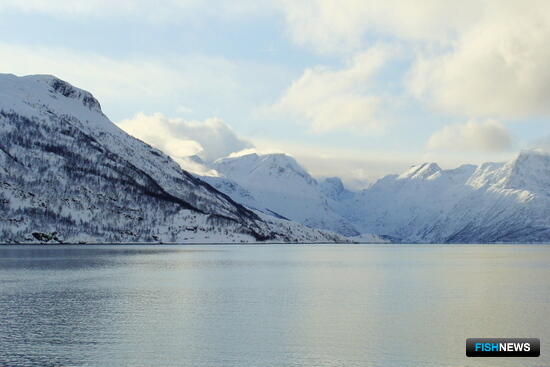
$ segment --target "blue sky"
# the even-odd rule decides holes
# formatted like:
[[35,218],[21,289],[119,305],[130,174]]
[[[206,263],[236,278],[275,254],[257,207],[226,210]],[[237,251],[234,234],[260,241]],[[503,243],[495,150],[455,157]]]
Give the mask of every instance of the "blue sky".
[[[423,161],[437,161],[446,168],[463,163],[510,159],[521,149],[547,144],[550,89],[550,51],[546,51],[550,35],[550,7],[545,1],[464,1],[459,8],[451,1],[421,0],[417,2],[401,1],[257,0],[215,1],[177,0],[152,2],[123,0],[25,1],[0,0],[0,71],[20,75],[42,73],[53,74],[93,93],[101,102],[105,113],[127,131],[176,155],[200,153],[211,160],[251,146],[259,152],[282,151],[293,155],[316,175],[342,175],[347,181],[373,179]],[[200,140],[192,131],[204,131],[211,141]]]

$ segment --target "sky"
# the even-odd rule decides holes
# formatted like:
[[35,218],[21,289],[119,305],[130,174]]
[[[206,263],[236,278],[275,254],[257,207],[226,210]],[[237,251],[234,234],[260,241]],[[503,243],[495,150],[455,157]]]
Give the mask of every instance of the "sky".
[[293,156],[316,176],[341,176],[350,186],[404,170],[410,165],[434,160],[447,169],[464,163],[510,160],[522,149],[550,147],[550,2],[535,0],[464,0],[460,2],[443,0],[293,0],[159,0],[154,2],[142,0],[0,0],[0,72],[19,75],[52,74],[94,94],[101,104],[105,114],[127,132],[167,152],[184,165],[186,156],[197,154],[205,160],[214,160],[231,154],[284,152]]

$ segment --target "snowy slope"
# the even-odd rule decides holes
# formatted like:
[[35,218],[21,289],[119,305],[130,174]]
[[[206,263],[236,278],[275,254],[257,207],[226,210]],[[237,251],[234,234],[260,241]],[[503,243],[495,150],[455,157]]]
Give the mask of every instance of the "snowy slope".
[[354,225],[362,231],[376,233],[400,241],[425,242],[550,242],[550,155],[534,151],[526,151],[519,154],[517,158],[507,163],[488,163],[478,166],[466,165],[450,170],[443,170],[433,163],[414,166],[399,176],[387,176],[360,194],[358,205],[354,207],[354,216],[348,217]]
[[453,216],[452,212],[447,214],[447,223],[442,220],[442,236],[452,242],[473,242],[477,241],[500,242],[550,242],[550,154],[534,151],[523,151],[515,159],[502,165],[494,164],[486,165],[477,169],[468,181],[466,186],[470,189],[465,197],[453,209],[461,216]]
[[360,234],[351,224],[339,214],[334,211],[333,206],[339,206],[338,198],[326,195],[323,190],[328,190],[327,185],[320,184],[293,158],[284,154],[269,154],[263,155],[250,154],[237,157],[225,158],[218,160],[211,165],[222,177],[212,178],[204,177],[205,180],[221,191],[249,207],[278,216],[290,219],[310,227],[334,231],[347,236],[354,236]]
[[312,230],[296,224],[289,233],[280,233],[281,224],[271,225],[254,213],[180,168],[178,164],[160,151],[128,135],[117,127],[103,114],[99,103],[90,93],[75,87],[53,76],[41,75],[22,77],[0,73],[0,241],[64,240],[69,241],[151,241],[247,242],[261,240],[308,241],[308,235],[313,240],[345,240],[341,237]]

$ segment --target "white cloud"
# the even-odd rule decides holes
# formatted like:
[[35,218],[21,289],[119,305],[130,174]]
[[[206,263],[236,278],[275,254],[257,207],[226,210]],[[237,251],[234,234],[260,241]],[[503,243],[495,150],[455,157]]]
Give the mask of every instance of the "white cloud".
[[280,100],[273,107],[274,111],[290,116],[309,125],[314,132],[322,132],[344,128],[351,128],[369,132],[382,130],[384,121],[381,116],[380,106],[383,99],[370,91],[373,76],[383,65],[392,52],[388,47],[376,46],[356,56],[344,69],[335,70],[324,67],[318,67],[306,70],[288,89]]
[[367,33],[380,34],[386,34],[400,39],[411,40],[427,40],[447,43],[455,30],[471,23],[479,13],[483,11],[484,5],[476,0],[451,1],[429,0],[404,1],[400,0],[342,0],[338,1],[328,0],[279,0],[280,4],[288,26],[291,38],[299,44],[312,46],[316,51],[341,53],[357,51],[365,47],[365,41],[364,37]]
[[181,74],[156,62],[144,60],[140,61],[118,60],[89,53],[77,53],[69,50],[46,47],[29,47],[0,43],[0,70],[22,75],[31,74],[53,74],[72,83],[81,88],[92,91],[100,100],[105,99],[116,101],[139,96],[149,98],[166,93],[171,88],[170,84],[176,81],[189,85]]
[[501,152],[510,150],[513,146],[513,138],[502,124],[494,120],[488,120],[481,122],[472,120],[465,123],[444,126],[441,130],[435,132],[429,139],[427,144],[427,148],[433,150],[467,152],[475,151],[480,152]]
[[120,121],[116,124],[128,133],[150,144],[163,151],[179,162],[187,163],[186,156],[197,155],[208,162],[244,149],[252,147],[251,143],[238,137],[229,126],[219,119],[213,118],[202,121],[188,121],[178,118],[169,118],[159,113],[148,115],[140,113],[132,118]]
[[219,173],[215,170],[210,168],[205,162],[201,162],[194,159],[196,157],[193,156],[189,157],[183,157],[176,160],[180,166],[180,167],[189,172],[198,175],[203,176],[220,177]]
[[[290,78],[284,68],[272,65],[243,61],[233,61],[222,57],[208,56],[197,54],[156,56],[155,58],[146,56],[139,59],[108,57],[89,52],[80,52],[63,48],[19,46],[0,42],[0,71],[19,75],[38,74],[52,74],[76,86],[89,91],[98,99],[107,115],[115,114],[114,119],[133,115],[138,110],[157,111],[161,108],[165,112],[189,114],[199,117],[217,115],[239,111],[239,116],[250,111],[266,98],[265,85],[278,84]],[[192,111],[186,106],[192,106]]]
[[[550,115],[550,69],[546,67],[550,62],[550,2],[543,0],[509,1],[493,0],[423,0],[413,1],[391,0],[300,0],[246,0],[205,2],[198,0],[167,0],[154,3],[144,0],[49,0],[0,0],[0,12],[34,12],[63,17],[87,16],[118,17],[166,22],[195,22],[203,24],[215,17],[229,17],[232,21],[280,13],[285,18],[290,38],[300,45],[307,45],[317,51],[335,53],[345,58],[358,57],[376,40],[398,43],[418,58],[413,63],[408,86],[413,95],[444,111],[468,117],[509,119]],[[192,64],[191,71],[182,79],[181,65],[149,60],[116,62],[93,55],[77,56],[44,48],[26,53],[27,57],[11,57],[9,52],[0,52],[0,57],[18,61],[10,65],[24,64],[45,65],[42,69],[70,70],[59,74],[75,74],[72,68],[56,67],[55,63],[77,65],[82,64],[85,71],[78,78],[93,81],[100,71],[108,75],[113,84],[134,84],[135,93],[159,92],[170,84],[183,86],[182,90],[192,88],[215,89],[208,83],[224,83],[226,88],[242,88],[242,81],[236,82],[221,72],[209,73],[212,68],[232,69],[227,60],[186,56],[185,65]],[[350,112],[342,115],[343,125],[355,125],[356,116],[363,113],[370,117],[379,106],[379,98],[374,93],[368,94],[345,91],[338,93],[315,111],[298,106],[296,96],[287,106],[298,117],[315,122],[312,127],[322,130],[333,123],[319,119],[320,114],[334,115],[343,110]],[[314,68],[308,70],[292,87],[305,89],[312,79],[320,80],[330,74],[344,76],[346,70],[333,70]],[[228,99],[235,93],[228,93],[223,96]]]
[[412,90],[417,96],[426,98],[437,106],[447,111],[470,116],[491,116],[509,119],[550,115],[550,70],[548,66],[550,62],[550,2],[531,1],[527,3],[515,2],[513,7],[507,1],[500,7],[495,9],[493,14],[484,18],[477,24],[461,33],[455,45],[447,52],[439,54],[421,56],[411,75],[410,85]]
[[548,152],[550,152],[550,135],[546,135],[541,138],[537,139],[532,143],[529,146],[530,149],[534,149],[543,151]]
[[329,0],[306,0],[302,1],[280,0],[291,37],[296,43],[313,47],[316,51],[340,54],[358,53],[369,45],[370,40],[383,38],[403,43],[411,55],[417,55],[417,60],[413,62],[408,86],[414,95],[443,111],[466,117],[513,119],[550,115],[550,47],[550,2],[543,0],[509,1],[493,0],[466,0],[462,1],[424,0],[412,1],[390,0],[344,0],[336,2]]
[[263,155],[268,154],[284,154],[291,155],[290,153],[284,152],[284,151],[280,149],[268,148],[262,148],[252,147],[254,148],[249,148],[234,152],[228,155],[228,157],[232,158],[239,157],[246,155],[253,154]]

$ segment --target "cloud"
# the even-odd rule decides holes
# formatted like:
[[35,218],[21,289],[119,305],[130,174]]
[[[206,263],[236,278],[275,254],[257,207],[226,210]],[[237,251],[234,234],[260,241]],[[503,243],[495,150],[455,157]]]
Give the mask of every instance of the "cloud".
[[151,98],[157,95],[166,93],[170,89],[170,85],[174,80],[187,84],[181,74],[157,62],[144,60],[138,61],[118,60],[89,53],[78,53],[64,49],[45,47],[29,47],[0,43],[0,66],[2,70],[22,75],[29,74],[53,74],[78,86],[91,91],[102,99],[118,101],[124,98],[140,96]]
[[529,145],[529,149],[534,149],[546,152],[550,152],[550,135],[546,135],[541,138],[536,139],[536,140]]
[[324,132],[337,129],[348,128],[370,132],[383,130],[383,123],[380,108],[383,99],[371,92],[373,75],[381,68],[392,53],[389,47],[377,46],[359,54],[352,59],[345,68],[336,70],[325,67],[319,67],[308,69],[290,86],[280,100],[273,106],[273,110],[308,124],[314,132]]
[[254,148],[249,148],[234,152],[228,155],[229,158],[233,158],[240,157],[245,155],[254,154],[262,155],[271,154],[286,154],[291,156],[292,155],[280,149],[268,148],[262,148],[252,147]]
[[[413,96],[442,111],[465,117],[511,119],[550,115],[550,69],[546,67],[550,62],[550,2],[543,0],[510,1],[492,0],[466,0],[462,1],[428,0],[409,1],[395,0],[300,0],[238,0],[234,1],[166,0],[159,4],[144,0],[75,0],[68,2],[64,0],[2,0],[0,4],[0,11],[9,14],[15,12],[47,14],[58,17],[109,17],[150,21],[206,24],[220,17],[228,18],[236,24],[244,18],[251,19],[279,14],[284,18],[290,40],[319,52],[335,54],[346,60],[358,58],[377,42],[399,43],[415,61],[404,67],[410,69],[407,87]],[[8,51],[0,53],[2,64],[15,65],[13,69],[22,69],[17,63],[50,66],[39,69],[68,70],[56,74],[75,74],[81,64],[84,70],[75,81],[89,80],[91,86],[100,72],[104,72],[115,86],[130,84],[135,86],[124,93],[116,93],[121,88],[97,87],[122,98],[126,93],[159,93],[170,84],[181,86],[182,91],[196,90],[206,94],[213,89],[220,90],[239,89],[242,94],[246,80],[249,90],[254,83],[253,78],[233,79],[235,65],[227,60],[186,55],[175,58],[183,62],[151,60],[112,60],[89,54],[79,57],[62,50],[40,49],[14,53],[22,56],[16,58]],[[373,93],[348,92],[337,93],[315,112],[297,105],[295,95],[286,107],[297,117],[313,123],[313,129],[330,130],[331,123],[319,118],[320,114],[335,115],[344,110],[350,113],[341,115],[345,125],[355,125],[356,116],[365,113],[369,121],[376,110],[380,111],[380,97]],[[291,88],[312,90],[305,85],[332,73],[342,76],[346,69],[309,68]],[[239,94],[228,92],[218,98],[217,103],[233,104],[232,96]],[[272,70],[258,68],[256,75],[271,75]],[[191,70],[183,78],[181,70]],[[358,81],[350,90],[362,84]]]
[[246,61],[235,61],[220,57],[197,54],[145,56],[141,58],[108,57],[95,53],[52,47],[37,47],[21,46],[0,42],[0,70],[20,75],[37,74],[52,74],[92,93],[100,102],[106,114],[116,119],[134,115],[138,110],[153,112],[162,108],[163,112],[191,114],[200,118],[208,116],[234,113],[232,118],[243,117],[243,112],[251,111],[266,98],[265,85],[280,84],[282,80],[290,79],[285,68],[272,65]]
[[492,15],[486,17],[473,27],[461,33],[454,47],[447,52],[435,55],[421,56],[411,74],[410,85],[412,91],[419,97],[426,98],[438,107],[454,113],[472,116],[490,116],[510,119],[550,115],[550,70],[547,66],[550,62],[550,50],[547,46],[550,42],[550,3],[533,1],[528,4],[519,3],[514,7],[505,4]]
[[254,143],[257,148],[245,153],[254,153],[263,154],[283,152],[295,158],[312,176],[320,178],[337,176],[341,178],[348,187],[356,189],[363,188],[367,184],[385,175],[403,171],[410,166],[412,162],[422,161],[422,157],[410,153],[394,152],[390,154],[384,151],[378,151],[370,149],[364,149],[333,147],[329,148],[325,145],[317,144],[313,142],[303,142],[297,143],[267,139],[255,139]]
[[509,1],[493,0],[465,0],[460,2],[437,0],[404,1],[396,0],[344,0],[336,2],[329,0],[306,0],[302,1],[280,0],[280,4],[286,21],[291,39],[298,44],[308,46],[318,52],[345,55],[358,53],[371,45],[373,41],[382,39],[401,43],[415,59],[410,66],[410,75],[407,85],[412,95],[443,112],[461,116],[483,118],[518,119],[536,116],[550,116],[550,73],[550,47],[550,2],[543,0]]
[[[132,118],[118,122],[117,125],[128,133],[163,151],[179,163],[182,168],[199,175],[218,176],[217,172],[208,167],[208,163],[223,157],[236,157],[252,153],[261,154],[283,153],[293,156],[315,177],[325,177],[336,176],[341,177],[348,187],[356,189],[364,188],[368,181],[372,181],[384,175],[401,171],[410,166],[412,162],[422,161],[423,157],[399,153],[389,155],[383,152],[360,151],[353,149],[328,149],[324,146],[291,143],[257,139],[253,143],[238,137],[228,125],[218,119],[210,119],[203,121],[188,121],[176,118],[169,118],[159,113],[150,115],[141,113]],[[191,156],[198,155],[200,159]]]
[[132,118],[120,121],[117,125],[131,135],[140,139],[163,151],[181,164],[189,166],[192,162],[187,159],[188,156],[197,155],[205,161],[212,161],[216,159],[244,149],[252,147],[251,143],[238,137],[229,126],[219,119],[213,118],[202,121],[187,121],[177,118],[169,118],[159,113],[148,115],[140,113]]
[[441,130],[435,132],[429,139],[427,144],[427,148],[433,150],[467,152],[473,151],[482,152],[501,152],[510,150],[513,146],[513,138],[502,124],[494,120],[488,120],[481,122],[472,120],[465,123],[444,126]]
[[304,0],[300,1],[282,0],[279,3],[287,23],[290,37],[298,44],[309,46],[321,53],[337,53],[356,52],[364,48],[368,43],[367,34],[382,34],[389,35],[397,39],[412,40],[426,40],[447,43],[451,37],[454,31],[467,25],[472,22],[484,6],[478,0],[465,0],[458,3],[454,1],[430,0],[407,1],[397,0],[342,0],[336,2],[332,0]]
[[196,156],[192,156],[188,157],[183,157],[176,160],[180,166],[180,167],[189,172],[197,175],[202,176],[218,177],[221,175],[215,170],[210,168],[207,164],[196,159],[195,160]]

